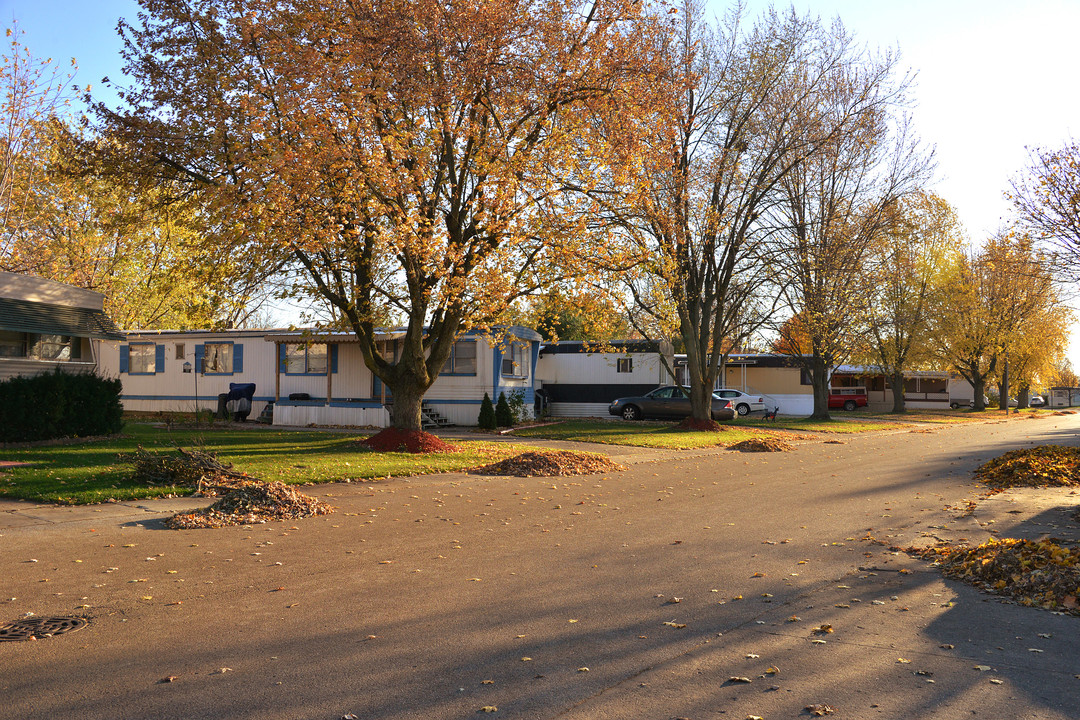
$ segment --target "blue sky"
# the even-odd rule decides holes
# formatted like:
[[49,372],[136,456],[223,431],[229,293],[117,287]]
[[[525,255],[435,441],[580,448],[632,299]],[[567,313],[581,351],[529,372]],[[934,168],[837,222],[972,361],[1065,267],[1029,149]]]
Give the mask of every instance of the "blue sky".
[[[829,19],[839,16],[850,31],[870,48],[899,47],[903,65],[917,72],[915,124],[924,140],[936,146],[940,180],[933,189],[955,206],[972,239],[977,242],[996,229],[1010,209],[1002,196],[1011,177],[1026,165],[1026,146],[1057,145],[1080,131],[1080,94],[1076,93],[1075,31],[1080,27],[1080,2],[1067,0],[795,0],[795,9]],[[0,0],[0,20],[5,26],[18,19],[27,46],[38,57],[50,56],[65,64],[72,55],[79,61],[78,83],[99,89],[102,76],[120,79],[119,39],[114,28],[119,16],[134,18],[138,8],[135,0]],[[768,6],[763,0],[745,0],[751,16]],[[710,0],[709,11],[722,15],[730,4]],[[1080,367],[1080,337],[1071,353],[1074,367]]]

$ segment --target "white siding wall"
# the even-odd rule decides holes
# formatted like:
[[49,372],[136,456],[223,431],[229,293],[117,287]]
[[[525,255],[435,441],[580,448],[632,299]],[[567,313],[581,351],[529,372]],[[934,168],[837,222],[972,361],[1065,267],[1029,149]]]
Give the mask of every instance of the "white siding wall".
[[[125,343],[107,342],[101,345],[101,371],[104,376],[120,377],[123,383],[123,402],[126,409],[136,411],[192,412],[196,402],[194,373],[182,373],[184,360],[195,366],[195,345],[229,341],[244,347],[243,371],[229,375],[198,375],[198,407],[216,410],[218,393],[228,392],[229,383],[256,383],[256,388],[251,417],[256,417],[268,400],[274,400],[278,380],[280,384],[280,400],[275,406],[274,423],[285,425],[332,425],[387,426],[390,417],[374,395],[373,374],[366,368],[358,344],[347,342],[337,343],[337,372],[331,372],[329,392],[330,404],[323,403],[328,396],[327,376],[323,374],[277,374],[279,360],[277,343],[267,341],[262,333],[235,331],[218,333],[204,333],[131,334]],[[485,340],[478,338],[476,373],[468,375],[445,375],[438,377],[426,395],[425,402],[457,425],[476,425],[483,396],[486,391],[495,403],[500,392],[525,391],[527,410],[532,411],[533,369],[532,343],[528,354],[529,371],[526,377],[505,377],[496,372],[496,354]],[[164,346],[164,365],[152,374],[120,373],[120,346],[145,342]],[[287,398],[293,393],[306,393],[319,404],[290,403]],[[176,359],[176,343],[184,343],[185,359]],[[345,399],[362,399],[367,406],[350,403],[337,404]]]
[[[538,381],[550,384],[650,384],[661,385],[670,383],[670,377],[663,367],[660,357],[655,353],[548,353],[540,356],[536,374]],[[632,359],[632,373],[618,373],[618,359]]]
[[[133,334],[125,342],[105,341],[101,344],[100,374],[107,377],[119,377],[123,385],[123,406],[128,411],[192,412],[196,403],[196,379],[198,391],[198,408],[216,410],[218,394],[228,392],[230,383],[256,383],[256,388],[251,417],[257,416],[266,401],[274,397],[274,345],[263,340],[261,336],[232,333],[201,333]],[[229,341],[244,347],[242,372],[226,375],[200,374],[195,378],[195,345]],[[164,345],[164,366],[153,374],[133,374],[120,371],[120,346],[142,342]],[[176,343],[184,344],[184,358],[176,358]],[[193,371],[185,374],[182,367],[185,361],[191,363]]]
[[808,416],[812,414],[814,409],[813,404],[813,394],[770,394],[766,400],[766,409],[771,411],[775,407],[779,407],[779,415],[803,415]]

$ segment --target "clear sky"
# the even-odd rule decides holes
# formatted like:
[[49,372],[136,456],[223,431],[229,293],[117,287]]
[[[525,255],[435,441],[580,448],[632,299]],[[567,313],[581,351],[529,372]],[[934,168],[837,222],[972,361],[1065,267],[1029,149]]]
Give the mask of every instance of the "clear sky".
[[[978,242],[999,227],[1010,208],[1003,198],[1010,177],[1026,166],[1026,146],[1057,145],[1080,131],[1080,98],[1076,80],[1075,35],[1080,25],[1080,1],[1068,0],[794,0],[795,9],[830,19],[839,16],[847,28],[869,48],[899,47],[903,66],[917,72],[915,124],[924,140],[936,147],[940,179],[934,189],[956,208],[973,241]],[[120,79],[119,41],[115,28],[119,16],[134,18],[138,7],[134,0],[0,0],[0,20],[5,26],[18,19],[27,46],[38,57],[50,56],[65,64],[72,55],[79,61],[78,83],[99,89],[102,76]],[[768,6],[764,0],[745,0],[751,16]],[[1070,351],[1074,368],[1080,369],[1080,336]],[[712,13],[723,14],[730,4],[721,0],[709,0]]]

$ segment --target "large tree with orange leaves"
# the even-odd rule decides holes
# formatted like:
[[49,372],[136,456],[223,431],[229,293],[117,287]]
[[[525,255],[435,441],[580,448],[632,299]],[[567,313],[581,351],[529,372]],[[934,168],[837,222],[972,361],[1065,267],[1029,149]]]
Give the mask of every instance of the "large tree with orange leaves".
[[[631,0],[502,0],[498,1],[379,0],[143,0],[139,24],[122,24],[128,70],[138,83],[124,95],[131,106],[115,113],[99,106],[99,117],[141,151],[147,170],[200,187],[211,200],[238,247],[290,258],[303,289],[331,303],[357,337],[367,365],[393,393],[392,424],[401,428],[420,428],[420,402],[449,355],[455,336],[470,326],[495,320],[513,298],[552,281],[585,254],[577,245],[589,236],[567,225],[560,180],[570,172],[587,185],[580,158],[593,152],[589,132],[594,120],[620,106],[622,96],[640,94],[651,80],[647,65],[653,34],[641,3]],[[389,313],[407,319],[400,358],[382,357],[376,345],[376,321]]]

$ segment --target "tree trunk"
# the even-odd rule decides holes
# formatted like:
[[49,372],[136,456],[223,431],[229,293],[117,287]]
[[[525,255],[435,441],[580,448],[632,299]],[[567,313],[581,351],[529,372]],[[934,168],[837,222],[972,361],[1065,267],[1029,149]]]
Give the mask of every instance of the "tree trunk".
[[689,389],[691,402],[691,416],[694,420],[705,421],[712,420],[712,390],[702,382],[692,383]]
[[1006,357],[1004,364],[1002,375],[1002,379],[999,388],[999,409],[1004,410],[1005,414],[1008,414],[1009,408],[1010,384],[1009,367],[1008,358]]
[[985,392],[985,376],[981,375],[976,375],[972,379],[972,383],[974,394],[973,402],[975,411],[983,411],[987,408],[984,400]]
[[893,413],[905,413],[906,409],[904,393],[904,381],[902,372],[896,372],[891,376],[890,380],[893,399]]
[[811,377],[814,399],[814,409],[810,419],[819,420],[831,420],[828,404],[830,389],[829,384],[830,380],[828,368],[823,358],[815,356],[812,360]]
[[416,383],[405,380],[393,384],[387,383],[392,393],[392,403],[390,407],[391,426],[399,429],[420,431],[422,427],[421,409],[424,393]]
[[1018,401],[1017,409],[1025,409],[1029,408],[1030,384],[1025,384],[1020,386],[1017,397]]

